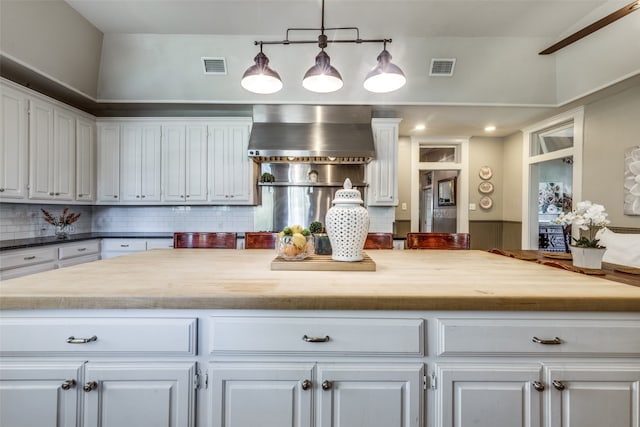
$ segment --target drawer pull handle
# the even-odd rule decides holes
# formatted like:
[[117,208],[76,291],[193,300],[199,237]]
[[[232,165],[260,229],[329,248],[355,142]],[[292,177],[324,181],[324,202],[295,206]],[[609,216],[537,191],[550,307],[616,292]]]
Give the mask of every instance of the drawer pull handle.
[[76,380],[74,379],[70,379],[72,380],[67,380],[62,383],[61,388],[66,391],[76,386]]
[[80,252],[86,251],[88,249],[85,247],[81,248],[78,248],[77,251]]
[[97,336],[95,335],[88,338],[76,338],[73,336],[68,337],[66,342],[72,344],[83,344],[92,342],[97,341]]
[[97,382],[93,381],[89,382],[88,382],[83,386],[83,390],[86,392],[92,392],[90,391],[95,390],[99,387],[98,386]]
[[122,244],[119,246],[125,248],[129,247],[129,244]]
[[330,339],[330,337],[328,335],[324,337],[310,337],[305,334],[302,338],[305,342],[318,343],[324,342],[328,342]]
[[322,386],[321,384],[323,390],[330,390],[332,387],[332,382],[327,380],[326,380],[322,382]]
[[36,258],[36,256],[29,256],[22,258],[26,261],[27,260],[32,260]]
[[545,387],[544,384],[538,381],[533,381],[532,385],[535,390],[539,392],[540,392],[544,391]]
[[552,383],[552,384],[557,390],[561,391],[565,390],[565,386],[562,382],[557,380],[553,380]]
[[556,337],[554,339],[550,340],[545,340],[534,336],[532,339],[533,342],[545,345],[557,345],[562,344],[562,340],[560,338]]
[[311,388],[312,386],[312,382],[310,380],[306,379],[302,382],[301,388],[302,386],[302,390],[307,390]]

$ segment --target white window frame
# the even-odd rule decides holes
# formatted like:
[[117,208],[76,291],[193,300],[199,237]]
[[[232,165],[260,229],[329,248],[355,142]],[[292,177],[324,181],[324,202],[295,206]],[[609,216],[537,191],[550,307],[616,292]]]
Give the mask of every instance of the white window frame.
[[[574,204],[581,200],[582,196],[583,135],[584,123],[584,107],[580,107],[552,117],[522,130],[523,134],[523,147],[522,168],[523,172],[522,195],[522,249],[538,249],[538,183],[537,174],[532,170],[532,166],[549,160],[573,157],[573,168],[572,185],[573,189],[572,200]],[[532,138],[537,133],[569,122],[573,122],[573,147],[541,154],[531,155]]]

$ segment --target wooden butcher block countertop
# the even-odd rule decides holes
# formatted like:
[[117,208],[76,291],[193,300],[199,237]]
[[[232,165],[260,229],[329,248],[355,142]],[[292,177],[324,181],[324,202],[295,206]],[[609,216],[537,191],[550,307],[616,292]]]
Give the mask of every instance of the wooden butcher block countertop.
[[640,287],[633,286],[481,251],[399,250],[366,251],[377,266],[375,271],[272,271],[270,267],[275,252],[268,250],[173,249],[149,251],[75,266],[0,282],[0,309],[88,309],[151,308],[186,309],[406,310],[524,310],[555,311],[640,311]]

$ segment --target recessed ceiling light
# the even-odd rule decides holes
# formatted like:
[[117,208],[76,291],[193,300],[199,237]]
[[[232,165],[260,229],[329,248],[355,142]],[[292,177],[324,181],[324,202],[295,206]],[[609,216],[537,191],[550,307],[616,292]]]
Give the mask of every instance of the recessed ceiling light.
[[487,132],[492,132],[496,130],[496,126],[492,125],[489,125],[484,128],[484,130]]
[[423,124],[417,124],[414,129],[418,131],[421,131],[426,129],[426,126]]

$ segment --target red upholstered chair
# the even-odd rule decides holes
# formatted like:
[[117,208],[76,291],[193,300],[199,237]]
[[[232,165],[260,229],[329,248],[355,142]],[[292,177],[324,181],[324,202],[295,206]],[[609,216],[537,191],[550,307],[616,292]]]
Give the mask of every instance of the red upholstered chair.
[[278,233],[274,232],[245,232],[245,238],[244,245],[245,249],[275,249],[276,240],[277,240]]
[[393,249],[393,233],[368,233],[365,242],[364,249]]
[[236,249],[236,243],[237,233],[233,232],[176,232],[174,235],[174,248],[205,248],[228,249]]
[[406,247],[409,249],[470,249],[470,235],[467,233],[407,233]]

